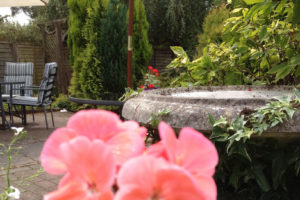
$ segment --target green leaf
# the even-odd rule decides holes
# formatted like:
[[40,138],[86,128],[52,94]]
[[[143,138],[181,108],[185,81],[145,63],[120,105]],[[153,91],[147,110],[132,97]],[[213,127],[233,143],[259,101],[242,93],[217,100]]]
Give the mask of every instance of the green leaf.
[[257,3],[261,3],[265,1],[263,0],[244,0],[245,3],[249,5],[256,4]]
[[275,158],[272,159],[272,173],[273,185],[276,190],[282,182],[282,178],[288,166],[288,161],[287,163],[286,155],[285,155],[281,152],[277,154]]
[[290,72],[296,67],[288,65],[283,67],[282,67],[280,71],[278,71],[278,74],[277,72],[275,81],[276,82],[281,79],[285,78],[286,76],[290,74]]
[[293,57],[292,57],[289,63],[289,65],[293,66],[300,65],[300,55],[298,55]]
[[267,26],[265,25],[263,26],[262,26],[261,30],[260,28],[259,39],[261,42],[265,40],[267,35]]
[[216,127],[214,126],[225,125],[227,124],[227,121],[225,117],[224,119],[221,115],[220,119],[215,122],[213,126]]
[[295,74],[296,77],[300,77],[300,67],[299,65],[296,69]]
[[263,172],[263,167],[261,165],[257,164],[253,166],[256,166],[252,168],[251,169],[249,173],[252,177],[257,183],[261,189],[265,192],[269,191],[271,188],[269,183],[266,177]]
[[287,63],[282,63],[278,65],[271,68],[267,73],[270,74],[278,73],[281,69],[282,70],[283,67],[287,65]]
[[300,100],[300,91],[298,89],[294,88],[293,89],[294,94],[295,93],[297,99],[298,97],[299,102]]
[[182,47],[178,46],[172,46],[170,47],[173,52],[176,56],[181,57],[186,56],[186,53]]
[[300,23],[300,11],[299,13],[300,9],[300,0],[294,0],[296,1],[295,4],[293,14],[294,14],[293,17],[293,23],[296,24]]
[[209,120],[211,125],[213,126],[215,124],[215,120],[211,114],[209,114]]
[[250,156],[247,151],[247,149],[245,145],[245,143],[244,143],[238,142],[240,143],[235,143],[237,144],[233,145],[228,154],[229,156],[235,154],[241,155],[241,156],[245,158],[251,162],[252,161]]
[[251,18],[256,14],[257,14],[259,10],[261,7],[262,5],[263,7],[264,3],[261,3],[254,5],[247,13],[245,17],[246,19],[250,19]]

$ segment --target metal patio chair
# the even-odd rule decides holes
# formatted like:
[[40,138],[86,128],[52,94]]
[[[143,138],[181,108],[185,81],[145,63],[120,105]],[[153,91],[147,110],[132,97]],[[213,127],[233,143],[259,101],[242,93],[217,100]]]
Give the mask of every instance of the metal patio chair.
[[[7,102],[11,95],[13,96],[21,94],[19,89],[24,86],[32,86],[33,82],[33,74],[34,64],[31,62],[20,62],[16,63],[12,62],[6,62],[5,65],[4,82],[8,82],[13,83],[11,84],[5,84],[4,87],[4,92],[2,95],[2,101]],[[33,92],[32,90],[28,90],[23,94],[26,96],[33,96]],[[13,84],[15,82],[23,82],[26,84]],[[32,108],[32,114],[33,112],[33,106]],[[34,119],[34,113],[33,115],[33,121]],[[8,111],[11,112],[11,110]]]
[[[35,86],[30,86],[32,87],[26,86],[23,87],[19,89],[24,92],[28,90],[37,90],[38,92],[38,96],[36,97],[25,96],[19,95],[13,96],[9,101],[9,105],[21,105],[23,108],[23,115],[22,120],[24,125],[26,125],[26,111],[25,106],[30,106],[43,107],[44,109],[45,120],[46,124],[46,128],[48,129],[48,124],[46,110],[46,106],[50,106],[52,121],[53,127],[55,126],[54,123],[52,106],[52,102],[51,98],[53,93],[54,83],[56,78],[57,70],[57,63],[53,62],[54,63],[46,63],[45,66],[43,77],[43,79],[39,87]],[[11,112],[11,117],[13,117],[12,114],[14,112]]]

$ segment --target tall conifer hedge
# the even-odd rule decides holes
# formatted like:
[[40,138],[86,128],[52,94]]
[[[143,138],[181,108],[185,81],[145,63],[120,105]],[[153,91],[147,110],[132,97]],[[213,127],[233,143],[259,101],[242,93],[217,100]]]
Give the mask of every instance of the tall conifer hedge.
[[[73,69],[73,74],[69,90],[71,95],[82,98],[101,99],[108,98],[107,93],[113,96],[119,96],[123,93],[126,86],[127,74],[127,23],[128,25],[127,9],[126,5],[118,0],[68,0],[68,5],[70,9],[68,39],[68,45],[70,49],[70,59]],[[135,0],[134,21],[133,46],[133,71],[134,85],[136,85],[136,81],[142,79],[143,71],[151,58],[152,54],[152,48],[149,43],[147,34],[149,25],[146,19],[145,9],[141,0]]]

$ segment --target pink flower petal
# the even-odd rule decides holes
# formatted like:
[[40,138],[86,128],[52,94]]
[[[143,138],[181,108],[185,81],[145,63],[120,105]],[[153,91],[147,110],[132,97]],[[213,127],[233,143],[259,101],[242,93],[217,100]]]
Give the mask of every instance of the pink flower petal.
[[122,164],[129,159],[133,157],[135,157],[142,154],[145,149],[144,139],[140,136],[142,135],[132,132],[124,132],[116,135],[112,138],[106,143],[110,148],[118,165]]
[[90,140],[99,139],[106,141],[118,133],[118,124],[122,122],[121,121],[118,116],[118,115],[112,112],[101,110],[87,110],[83,111],[80,111],[73,115],[70,119],[67,124],[67,127],[74,129],[79,135],[87,136]]
[[182,168],[169,164],[163,159],[150,156],[143,156],[134,158],[126,162],[121,168],[119,173],[117,182],[118,182],[119,189],[116,195],[116,200],[146,200],[154,198],[168,200],[201,200],[205,197],[195,178],[194,178],[186,171]]
[[158,130],[159,128],[159,134],[162,142],[165,146],[169,161],[173,163],[176,163],[176,157],[178,145],[178,142],[175,133],[171,127],[167,124],[165,122],[161,122],[159,125]]
[[86,188],[81,183],[77,182],[73,182],[68,184],[67,184],[55,191],[47,194],[45,195],[44,196],[43,200],[81,200],[85,199],[85,192]]
[[138,133],[141,134],[142,137],[145,137],[147,133],[147,129],[144,127],[140,127],[138,123],[134,121],[124,121],[126,122],[122,122],[118,124],[119,131],[122,132],[126,132],[133,131]]
[[88,185],[78,181],[72,181],[65,185],[64,185],[57,190],[48,194],[44,196],[43,200],[113,200],[113,193],[109,190],[104,191],[100,193],[93,193],[93,191],[89,191],[88,189]]
[[180,132],[178,141],[179,141],[178,151],[180,152],[180,157],[182,158],[181,165],[190,172],[194,174],[198,174],[200,173],[208,176],[212,176],[214,174],[215,168],[218,162],[218,154],[216,149],[213,143],[202,134],[191,128],[183,128]]
[[171,168],[167,168],[159,170],[156,176],[157,176],[157,181],[156,185],[160,186],[159,187],[160,195],[161,199],[168,200],[205,200],[206,198],[202,190],[198,185],[195,179],[186,171],[182,168],[176,167],[169,167]]
[[198,184],[206,198],[206,200],[216,200],[217,198],[217,187],[215,182],[213,178],[214,177],[208,176],[198,176],[194,177],[196,178]]
[[134,185],[130,185],[123,187],[122,190],[119,190],[116,195],[115,198],[115,200],[149,200],[149,192],[145,191],[146,190],[141,190],[138,186]]
[[168,160],[168,157],[165,146],[161,141],[159,142],[158,142],[150,146],[149,147],[146,151],[146,154],[149,155],[156,157],[160,157],[165,159]]
[[89,141],[86,137],[80,136],[67,143],[62,144],[60,148],[61,150],[64,161],[70,174],[70,176],[75,177],[82,182],[84,182],[97,187],[99,191],[105,191],[109,189],[112,185],[114,181],[115,174],[116,168],[114,159],[112,154],[110,150],[103,142],[99,140]]
[[60,128],[53,132],[50,137],[49,137],[45,143],[41,153],[41,165],[43,166],[44,170],[51,174],[62,174],[66,172],[66,167],[62,160],[60,149],[60,145],[65,142],[67,142],[76,137],[76,133],[71,129],[65,128]]
[[150,195],[154,185],[156,181],[155,179],[156,179],[155,175],[159,169],[167,165],[167,163],[162,159],[157,158],[150,156],[142,156],[135,158],[131,159],[124,164],[121,168],[119,172],[117,181],[118,185],[122,191],[123,186],[136,185],[138,186],[140,190],[140,194],[146,194]]

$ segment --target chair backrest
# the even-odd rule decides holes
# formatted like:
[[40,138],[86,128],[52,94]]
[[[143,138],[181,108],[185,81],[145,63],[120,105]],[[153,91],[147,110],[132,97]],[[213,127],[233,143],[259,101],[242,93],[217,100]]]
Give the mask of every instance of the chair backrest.
[[[34,67],[33,63],[29,62],[18,63],[6,62],[5,64],[5,68],[4,81],[7,82],[12,82],[10,81],[17,82],[25,82],[25,87],[26,86],[32,86],[33,82],[33,67]],[[16,89],[11,92],[16,95],[20,95],[20,87],[24,85],[18,85],[17,84],[13,85],[13,89]],[[5,85],[4,90],[5,95],[10,93],[10,85]],[[33,94],[32,90],[26,90],[24,94],[26,96],[33,96]]]
[[38,103],[42,104],[46,104],[51,103],[51,97],[53,92],[54,84],[56,77],[57,71],[57,67],[58,67],[56,62],[51,62],[53,63],[46,63],[45,66],[44,72],[43,79],[40,86],[41,91],[40,89],[38,96]]

